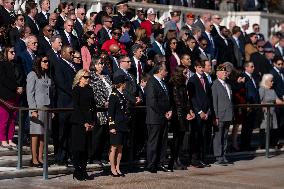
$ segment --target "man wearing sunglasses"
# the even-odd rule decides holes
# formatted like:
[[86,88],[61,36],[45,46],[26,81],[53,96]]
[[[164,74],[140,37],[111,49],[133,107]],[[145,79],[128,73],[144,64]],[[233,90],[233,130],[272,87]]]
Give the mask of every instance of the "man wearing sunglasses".
[[3,0],[3,7],[0,11],[0,25],[4,25],[8,26],[11,21],[12,18],[15,17],[14,14],[14,7],[15,3],[14,0]]
[[98,32],[97,34],[98,36],[98,41],[100,48],[104,42],[112,38],[111,31],[112,31],[111,28],[112,30],[113,21],[111,17],[112,16],[103,16],[102,21],[103,26],[102,27]]
[[38,54],[41,55],[45,55],[51,48],[51,46],[50,39],[53,34],[53,30],[51,26],[50,25],[46,25],[42,30],[42,34],[44,35],[40,35],[38,38],[39,45],[38,50]]
[[10,45],[11,44],[13,46],[15,45],[16,41],[20,40],[20,33],[19,31],[24,28],[25,23],[24,18],[25,17],[21,14],[17,14],[19,15],[16,15],[16,18],[15,23],[16,27],[12,27],[9,32]]
[[83,28],[86,18],[85,15],[86,17],[86,12],[84,8],[78,8],[77,11],[76,16],[77,18],[74,25],[74,28],[77,34],[78,39],[81,39],[84,33],[84,29]]

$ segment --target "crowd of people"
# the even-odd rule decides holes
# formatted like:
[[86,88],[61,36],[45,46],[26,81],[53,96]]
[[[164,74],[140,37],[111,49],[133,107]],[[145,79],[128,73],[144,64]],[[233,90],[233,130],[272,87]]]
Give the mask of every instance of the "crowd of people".
[[[147,153],[147,170],[153,174],[160,170],[169,172],[178,169],[184,170],[188,168],[180,157],[184,143],[185,133],[189,132],[189,144],[185,145],[189,154],[187,161],[192,166],[200,168],[211,166],[205,155],[213,154],[216,159],[215,165],[227,166],[230,162],[226,157],[229,127],[233,124],[232,137],[232,149],[236,151],[245,150],[252,150],[251,141],[254,128],[260,128],[260,137],[259,148],[264,148],[264,139],[267,123],[267,113],[271,113],[271,146],[282,147],[278,140],[284,137],[283,108],[262,109],[252,108],[240,108],[234,109],[232,105],[269,103],[284,104],[284,74],[283,70],[284,44],[284,30],[274,34],[267,40],[260,32],[260,24],[252,24],[253,32],[247,33],[249,26],[249,19],[243,18],[239,27],[235,22],[231,22],[229,28],[221,25],[222,17],[205,13],[198,16],[191,13],[185,15],[185,22],[180,20],[181,12],[174,10],[170,12],[171,18],[163,24],[156,22],[156,12],[152,7],[147,10],[137,8],[135,17],[129,17],[127,2],[120,2],[115,5],[118,13],[113,14],[113,5],[106,2],[99,13],[93,12],[86,19],[86,10],[81,7],[75,9],[73,4],[63,2],[58,5],[57,12],[49,13],[50,0],[39,0],[40,13],[34,0],[27,0],[24,14],[13,14],[14,0],[3,0],[0,10],[0,44],[1,48],[0,77],[0,135],[1,147],[10,149],[17,147],[13,140],[16,121],[21,118],[30,137],[32,158],[31,166],[42,167],[45,120],[47,115],[41,111],[32,109],[51,108],[74,108],[73,112],[59,112],[52,114],[52,141],[54,146],[55,164],[66,165],[71,161],[75,169],[73,177],[79,180],[91,179],[86,172],[87,162],[100,161],[104,159],[104,151],[109,145],[109,159],[111,166],[111,175],[115,177],[125,176],[120,169],[120,162],[125,151],[131,149],[135,159],[145,148]],[[30,107],[31,110],[20,117],[10,106]],[[173,132],[173,139],[169,142],[171,151],[169,162],[167,160],[168,132]],[[240,140],[238,140],[239,125],[242,126]],[[136,108],[144,105],[146,113]],[[181,27],[176,24],[182,22]]]

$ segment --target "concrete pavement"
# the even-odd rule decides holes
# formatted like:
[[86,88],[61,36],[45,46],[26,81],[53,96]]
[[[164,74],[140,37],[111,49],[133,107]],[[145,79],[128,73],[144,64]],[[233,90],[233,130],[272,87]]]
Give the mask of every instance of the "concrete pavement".
[[40,177],[35,177],[23,178],[0,180],[0,188],[6,189],[27,188],[31,189],[35,188],[40,189],[54,189],[58,188],[67,189],[85,188],[104,189],[163,189],[168,189],[211,188],[222,189],[231,188],[266,189],[267,188],[284,189],[284,154],[283,154],[267,159],[262,156],[247,160],[238,160],[232,165],[224,167],[222,166],[212,165],[212,167],[200,169],[190,167],[188,171],[176,171],[173,173],[158,172],[158,174],[149,173],[141,169],[135,169],[132,173],[128,173],[125,178],[114,178],[109,176],[107,172],[98,171],[88,172],[94,176],[94,180],[90,181],[82,181],[80,182],[72,179],[72,175],[51,175],[49,180],[45,181]]

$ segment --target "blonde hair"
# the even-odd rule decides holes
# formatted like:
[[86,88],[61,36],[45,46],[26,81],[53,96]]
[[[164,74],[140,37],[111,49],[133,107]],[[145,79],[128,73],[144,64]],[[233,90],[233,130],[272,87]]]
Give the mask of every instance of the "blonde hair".
[[85,69],[82,69],[78,71],[75,77],[72,85],[72,89],[77,85],[79,84],[81,78],[87,73],[89,73],[89,71]]
[[[88,30],[89,32],[88,27],[92,25],[94,26],[94,22],[91,20],[89,19],[88,18],[84,24],[83,29],[85,34]],[[92,29],[91,31],[93,31]]]
[[144,28],[138,27],[135,31],[136,42],[137,41],[141,41],[139,40],[143,39],[143,36],[144,38],[146,34],[146,30]]
[[264,74],[260,83],[260,87],[266,88],[270,88],[267,86],[267,81],[271,79],[272,80],[273,79],[273,75],[271,74]]

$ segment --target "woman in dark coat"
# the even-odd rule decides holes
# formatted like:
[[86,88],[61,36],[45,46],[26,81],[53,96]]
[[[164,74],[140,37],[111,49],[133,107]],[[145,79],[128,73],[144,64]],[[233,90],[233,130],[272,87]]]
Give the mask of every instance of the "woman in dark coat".
[[127,133],[128,129],[127,103],[127,102],[122,91],[125,89],[126,85],[127,78],[126,78],[122,75],[117,77],[116,77],[113,82],[115,86],[109,98],[109,102],[108,117],[109,121],[110,141],[110,147],[109,158],[111,166],[111,175],[114,177],[125,176],[120,170],[120,163],[122,156],[122,150],[123,146],[126,142]]
[[13,106],[17,106],[19,102],[20,96],[23,92],[23,75],[19,66],[15,61],[15,52],[13,47],[6,47],[3,51],[0,64],[0,122],[0,138],[1,146],[5,148],[9,148],[16,147],[16,144],[12,142],[14,134],[15,128],[16,110],[10,108],[9,105]]
[[180,65],[176,67],[176,68],[170,81],[171,85],[172,85],[173,99],[173,120],[172,124],[173,134],[173,138],[171,148],[171,158],[169,164],[169,169],[171,170],[175,169],[179,170],[183,170],[187,168],[179,162],[179,156],[180,148],[182,147],[184,135],[185,135],[186,127],[188,127],[188,121],[194,119],[195,115],[191,109],[191,106],[189,98],[187,92],[186,81],[188,73],[189,70],[184,66]]
[[72,95],[73,95],[73,104],[74,110],[72,114],[71,120],[72,124],[72,147],[73,161],[73,165],[75,169],[72,177],[78,180],[82,180],[91,179],[88,175],[86,171],[87,160],[88,156],[88,141],[91,136],[91,132],[96,122],[96,105],[94,100],[93,91],[89,84],[89,80],[90,76],[88,71],[82,68],[76,75],[74,79]]

